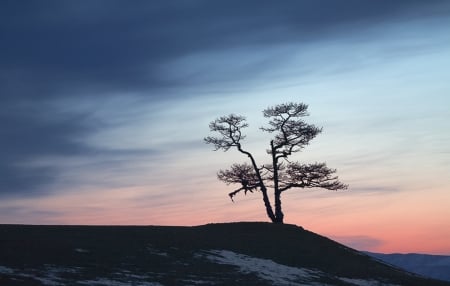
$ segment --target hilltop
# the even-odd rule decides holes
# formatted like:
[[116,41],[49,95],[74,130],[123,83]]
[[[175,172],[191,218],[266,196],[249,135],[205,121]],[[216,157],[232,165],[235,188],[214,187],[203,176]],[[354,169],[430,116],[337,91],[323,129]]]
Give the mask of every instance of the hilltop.
[[431,285],[450,285],[450,283],[423,278],[382,263],[364,254],[297,226],[265,223],[229,223],[187,227],[165,226],[46,226],[0,225],[0,285],[138,285],[142,286],[161,285]]

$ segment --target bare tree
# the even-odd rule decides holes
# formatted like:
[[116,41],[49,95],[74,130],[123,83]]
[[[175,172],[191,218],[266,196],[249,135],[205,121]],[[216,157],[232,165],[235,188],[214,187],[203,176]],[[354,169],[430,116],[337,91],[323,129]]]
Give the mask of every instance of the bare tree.
[[[235,148],[250,159],[250,164],[233,164],[230,169],[218,171],[218,179],[228,184],[237,184],[241,187],[228,194],[232,200],[240,192],[248,192],[261,191],[267,215],[275,223],[283,223],[284,218],[281,202],[281,193],[294,188],[322,188],[330,190],[344,190],[348,186],[340,182],[335,174],[337,170],[328,168],[325,163],[303,164],[289,161],[290,156],[302,150],[314,138],[323,130],[311,124],[305,123],[301,118],[309,115],[307,111],[308,105],[301,103],[286,103],[267,108],[263,112],[264,117],[269,119],[268,126],[260,128],[264,131],[274,135],[270,143],[270,147],[267,151],[271,158],[271,163],[263,165],[257,165],[254,156],[242,147],[241,143],[245,138],[241,131],[248,126],[245,117],[233,114],[221,117],[210,123],[210,130],[219,134],[218,138],[210,136],[203,138],[207,144],[211,144],[215,147],[215,151],[220,150],[227,151],[231,148]],[[272,189],[274,196],[274,209],[268,195],[268,189]]]

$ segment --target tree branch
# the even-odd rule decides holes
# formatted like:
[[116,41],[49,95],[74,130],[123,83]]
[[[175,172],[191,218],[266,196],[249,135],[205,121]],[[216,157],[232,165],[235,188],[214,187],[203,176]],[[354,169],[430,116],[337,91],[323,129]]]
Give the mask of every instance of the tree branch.
[[204,138],[205,143],[214,145],[215,151],[221,149],[227,151],[232,147],[237,147],[240,143],[245,137],[241,132],[242,128],[248,127],[245,117],[233,114],[221,117],[210,123],[209,127],[211,131],[217,132],[222,136],[218,137],[209,136]]
[[284,173],[283,180],[283,187],[280,188],[281,191],[285,191],[292,188],[322,188],[330,190],[343,190],[349,187],[338,180],[338,176],[335,176],[336,170],[328,168],[325,163],[304,164],[300,164],[296,162],[288,165]]
[[316,136],[322,131],[322,129],[310,124],[306,124],[301,118],[309,115],[307,111],[308,106],[306,104],[288,103],[286,104],[278,105],[274,107],[270,107],[263,111],[265,117],[270,118],[269,127],[261,127],[262,130],[270,133],[277,132],[273,141],[273,147],[268,152],[269,154],[275,151],[276,160],[289,157],[292,153],[298,152],[306,146]]
[[261,185],[259,179],[252,166],[248,164],[233,164],[230,169],[224,170],[220,170],[217,175],[219,180],[223,181],[227,184],[240,184],[242,187],[228,194],[233,201],[233,197],[238,193],[242,191],[246,194],[253,191],[258,189]]

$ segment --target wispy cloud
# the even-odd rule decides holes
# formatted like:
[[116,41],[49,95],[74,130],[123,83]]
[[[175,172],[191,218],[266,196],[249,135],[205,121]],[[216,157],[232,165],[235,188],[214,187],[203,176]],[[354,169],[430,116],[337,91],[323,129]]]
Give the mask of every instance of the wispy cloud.
[[383,245],[384,241],[373,237],[361,235],[359,236],[333,236],[332,238],[337,241],[343,244],[353,248],[357,250],[369,251],[370,250],[377,250]]

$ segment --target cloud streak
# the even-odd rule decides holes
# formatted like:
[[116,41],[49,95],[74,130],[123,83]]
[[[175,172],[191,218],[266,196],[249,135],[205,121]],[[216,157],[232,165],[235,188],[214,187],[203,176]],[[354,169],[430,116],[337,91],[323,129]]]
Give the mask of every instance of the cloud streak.
[[364,251],[377,249],[381,246],[382,246],[384,242],[382,240],[372,237],[361,235],[359,236],[337,236],[331,237],[334,239],[345,245],[347,245],[355,249]]

